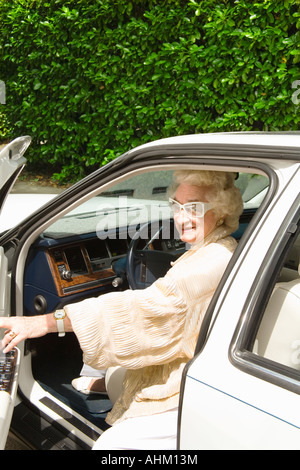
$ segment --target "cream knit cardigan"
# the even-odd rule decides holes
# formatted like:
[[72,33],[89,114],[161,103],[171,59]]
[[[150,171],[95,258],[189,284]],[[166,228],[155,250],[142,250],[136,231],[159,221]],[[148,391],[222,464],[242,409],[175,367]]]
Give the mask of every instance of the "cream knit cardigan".
[[228,230],[223,226],[217,229],[200,244],[195,245],[175,262],[164,277],[159,279],[145,290],[128,290],[121,292],[113,292],[64,307],[83,351],[83,361],[94,368],[101,369],[119,365],[127,369],[123,385],[123,393],[107,417],[108,424],[114,424],[130,417],[154,414],[175,408],[178,404],[181,377],[184,366],[193,356],[200,326],[209,303],[236,246],[235,240],[228,236]]

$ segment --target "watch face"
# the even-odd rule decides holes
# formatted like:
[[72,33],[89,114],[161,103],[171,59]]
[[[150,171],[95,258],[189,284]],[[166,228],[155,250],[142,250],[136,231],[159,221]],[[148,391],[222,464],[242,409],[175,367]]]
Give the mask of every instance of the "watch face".
[[61,319],[65,317],[65,312],[62,310],[58,310],[60,311],[56,311],[55,314],[55,318],[57,319]]

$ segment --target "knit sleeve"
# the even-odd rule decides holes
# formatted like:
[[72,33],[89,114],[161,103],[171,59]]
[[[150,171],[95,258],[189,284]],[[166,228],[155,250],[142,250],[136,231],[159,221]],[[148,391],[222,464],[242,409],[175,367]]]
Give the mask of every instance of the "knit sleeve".
[[181,357],[185,356],[183,342],[189,339],[183,335],[190,330],[185,327],[186,320],[192,321],[193,314],[197,316],[199,309],[195,308],[197,304],[216,288],[230,257],[225,248],[220,246],[217,250],[211,245],[176,263],[163,278],[158,279],[153,285],[143,290],[130,290],[105,294],[97,298],[93,298],[65,307],[66,312],[71,321],[75,333],[83,351],[83,361],[95,368],[106,368],[110,366],[118,365],[128,368],[133,369],[166,363]]
[[169,282],[162,280],[144,290],[117,292],[108,293],[96,298],[88,299],[64,308],[70,320],[83,352],[83,362],[97,368],[106,368],[110,366],[118,365],[132,369],[139,368],[155,363],[157,364],[166,362],[177,356],[184,322],[184,314],[186,306],[178,294],[176,287]]

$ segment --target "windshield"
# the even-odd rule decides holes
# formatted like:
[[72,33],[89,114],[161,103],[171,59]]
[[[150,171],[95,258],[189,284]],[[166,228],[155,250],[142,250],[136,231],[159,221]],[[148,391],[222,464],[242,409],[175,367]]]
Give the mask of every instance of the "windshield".
[[[171,213],[168,202],[168,190],[173,180],[173,170],[159,170],[138,174],[111,186],[96,196],[85,202],[54,223],[44,232],[44,236],[59,238],[76,234],[97,233],[99,238],[105,238],[109,233],[110,238],[114,238],[114,233],[120,227],[127,227],[132,226],[132,231],[134,232],[137,225],[171,218]],[[242,194],[245,209],[254,209],[258,207],[263,199],[268,186],[268,178],[263,175],[238,173],[236,183]],[[135,233],[129,233],[131,237]]]

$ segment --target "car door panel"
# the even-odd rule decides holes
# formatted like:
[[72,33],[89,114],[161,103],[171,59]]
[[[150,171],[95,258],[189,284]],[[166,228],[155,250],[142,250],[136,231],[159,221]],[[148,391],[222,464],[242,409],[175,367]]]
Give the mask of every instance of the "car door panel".
[[[8,354],[4,354],[0,349],[0,450],[4,449],[9,430],[16,397],[20,356],[20,351],[16,348]],[[9,316],[10,282],[10,278],[8,272],[8,262],[4,252],[3,247],[0,247],[0,274],[1,278],[0,291],[0,316]],[[1,338],[4,332],[1,332]]]
[[4,450],[9,430],[16,399],[18,383],[18,378],[20,355],[20,350],[16,348],[6,355],[0,355],[0,450]]
[[9,192],[18,176],[27,162],[23,155],[31,142],[31,138],[28,136],[23,136],[25,137],[20,137],[14,140],[5,146],[0,150],[0,212]]

